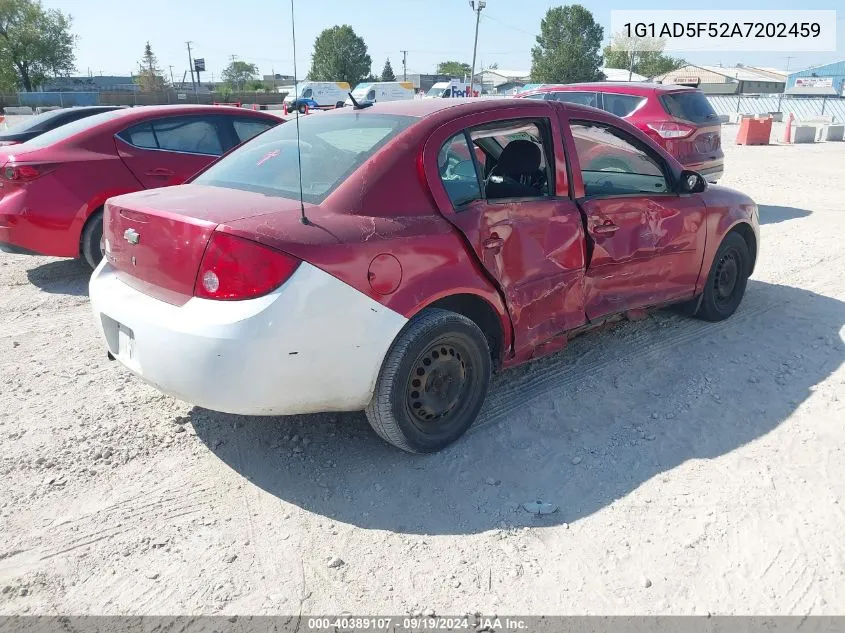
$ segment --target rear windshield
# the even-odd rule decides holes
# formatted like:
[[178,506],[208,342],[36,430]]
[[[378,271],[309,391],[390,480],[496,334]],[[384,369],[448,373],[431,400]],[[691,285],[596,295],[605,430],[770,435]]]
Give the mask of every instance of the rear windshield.
[[102,123],[123,116],[125,109],[121,109],[97,114],[74,121],[48,131],[24,143],[20,148],[33,149],[38,149],[50,146],[54,144],[65,140],[77,134]]
[[[414,117],[374,114],[325,114],[300,118],[300,138],[303,199],[318,205],[334,189],[380,148],[415,121]],[[297,199],[300,193],[299,160],[297,153],[296,121],[290,121],[265,132],[223,158],[193,180],[194,183],[256,192],[279,197]]]
[[715,122],[717,118],[716,113],[703,93],[699,91],[683,91],[661,95],[660,100],[665,111],[672,116],[695,123]]
[[54,110],[27,117],[24,121],[9,127],[7,131],[11,133],[22,133],[30,131],[50,122],[54,119],[64,116],[66,111],[64,110]]

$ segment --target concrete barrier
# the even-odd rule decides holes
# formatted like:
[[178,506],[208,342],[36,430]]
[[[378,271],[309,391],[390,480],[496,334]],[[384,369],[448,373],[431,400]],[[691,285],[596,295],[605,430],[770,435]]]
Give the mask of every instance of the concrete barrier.
[[730,122],[730,116],[728,115],[717,115],[718,121],[723,124],[726,124]]
[[783,112],[769,112],[768,115],[772,118],[773,122],[782,122],[783,120]]
[[824,140],[829,141],[841,141],[845,140],[845,125],[831,125],[826,128]]
[[284,110],[284,104],[267,104],[266,107],[267,110]]
[[791,143],[795,144],[808,143],[814,143],[816,139],[817,128],[815,126],[803,125],[792,125]]
[[832,124],[834,119],[832,115],[818,115],[799,119],[802,124]]
[[9,107],[5,107],[3,110],[6,115],[33,115],[33,109],[28,106],[11,106]]

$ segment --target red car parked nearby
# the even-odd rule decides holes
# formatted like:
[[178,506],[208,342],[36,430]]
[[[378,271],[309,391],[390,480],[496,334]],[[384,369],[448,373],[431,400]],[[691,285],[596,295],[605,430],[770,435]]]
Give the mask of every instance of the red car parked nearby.
[[546,85],[518,94],[517,98],[554,100],[590,106],[605,110],[630,122],[669,152],[687,169],[696,171],[714,184],[722,176],[724,169],[724,156],[721,146],[721,124],[716,113],[701,90],[684,86],[634,82],[626,83],[597,82],[580,84]]
[[281,119],[265,112],[213,106],[152,106],[117,110],[84,118],[54,129],[22,144],[0,148],[0,251],[83,258],[94,268],[101,258],[102,210],[105,200],[114,195],[181,183],[211,163],[228,150],[279,123]]
[[677,303],[703,319],[722,320],[738,308],[757,257],[759,224],[757,205],[744,194],[706,183],[632,125],[598,110],[554,101],[439,99],[387,102],[364,108],[344,108],[300,120],[300,143],[295,125],[279,126],[228,155],[182,186],[121,196],[107,201],[105,214],[106,256],[89,283],[93,313],[110,355],[164,392],[213,410],[241,414],[269,415],[364,409],[375,431],[388,442],[412,452],[436,451],[458,438],[473,423],[484,401],[491,372],[560,350],[574,334],[622,316],[639,316],[644,308]]

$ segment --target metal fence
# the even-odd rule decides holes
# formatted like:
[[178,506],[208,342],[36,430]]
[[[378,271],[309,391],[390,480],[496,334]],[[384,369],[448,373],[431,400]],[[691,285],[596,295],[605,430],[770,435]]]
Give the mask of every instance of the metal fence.
[[182,103],[211,104],[217,102],[235,102],[266,105],[282,103],[286,93],[260,92],[235,92],[226,94],[205,92],[195,94],[190,90],[185,92],[179,91],[147,92],[39,92],[0,94],[0,107],[13,106],[29,106],[33,108],[47,106],[69,107],[74,106],[105,105],[156,105]]
[[836,122],[845,122],[845,98],[829,97],[809,98],[775,94],[773,95],[709,95],[708,99],[717,114],[723,115],[740,114],[755,115],[773,112],[792,113],[798,120],[824,116],[832,116]]

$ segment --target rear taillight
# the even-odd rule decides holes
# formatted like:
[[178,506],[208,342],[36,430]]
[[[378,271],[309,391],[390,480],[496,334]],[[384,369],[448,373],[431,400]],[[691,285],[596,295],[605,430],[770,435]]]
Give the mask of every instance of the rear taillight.
[[20,181],[22,182],[34,180],[43,175],[45,171],[41,165],[19,165],[11,163],[2,168],[2,178],[9,181]]
[[241,300],[254,298],[267,294],[278,287],[290,278],[300,263],[298,259],[252,241],[221,232],[214,232],[203,256],[195,284],[194,296],[202,298],[221,300]]
[[667,139],[671,139],[684,138],[689,136],[695,131],[695,127],[672,121],[664,121],[655,123],[647,123],[648,127],[662,138]]

